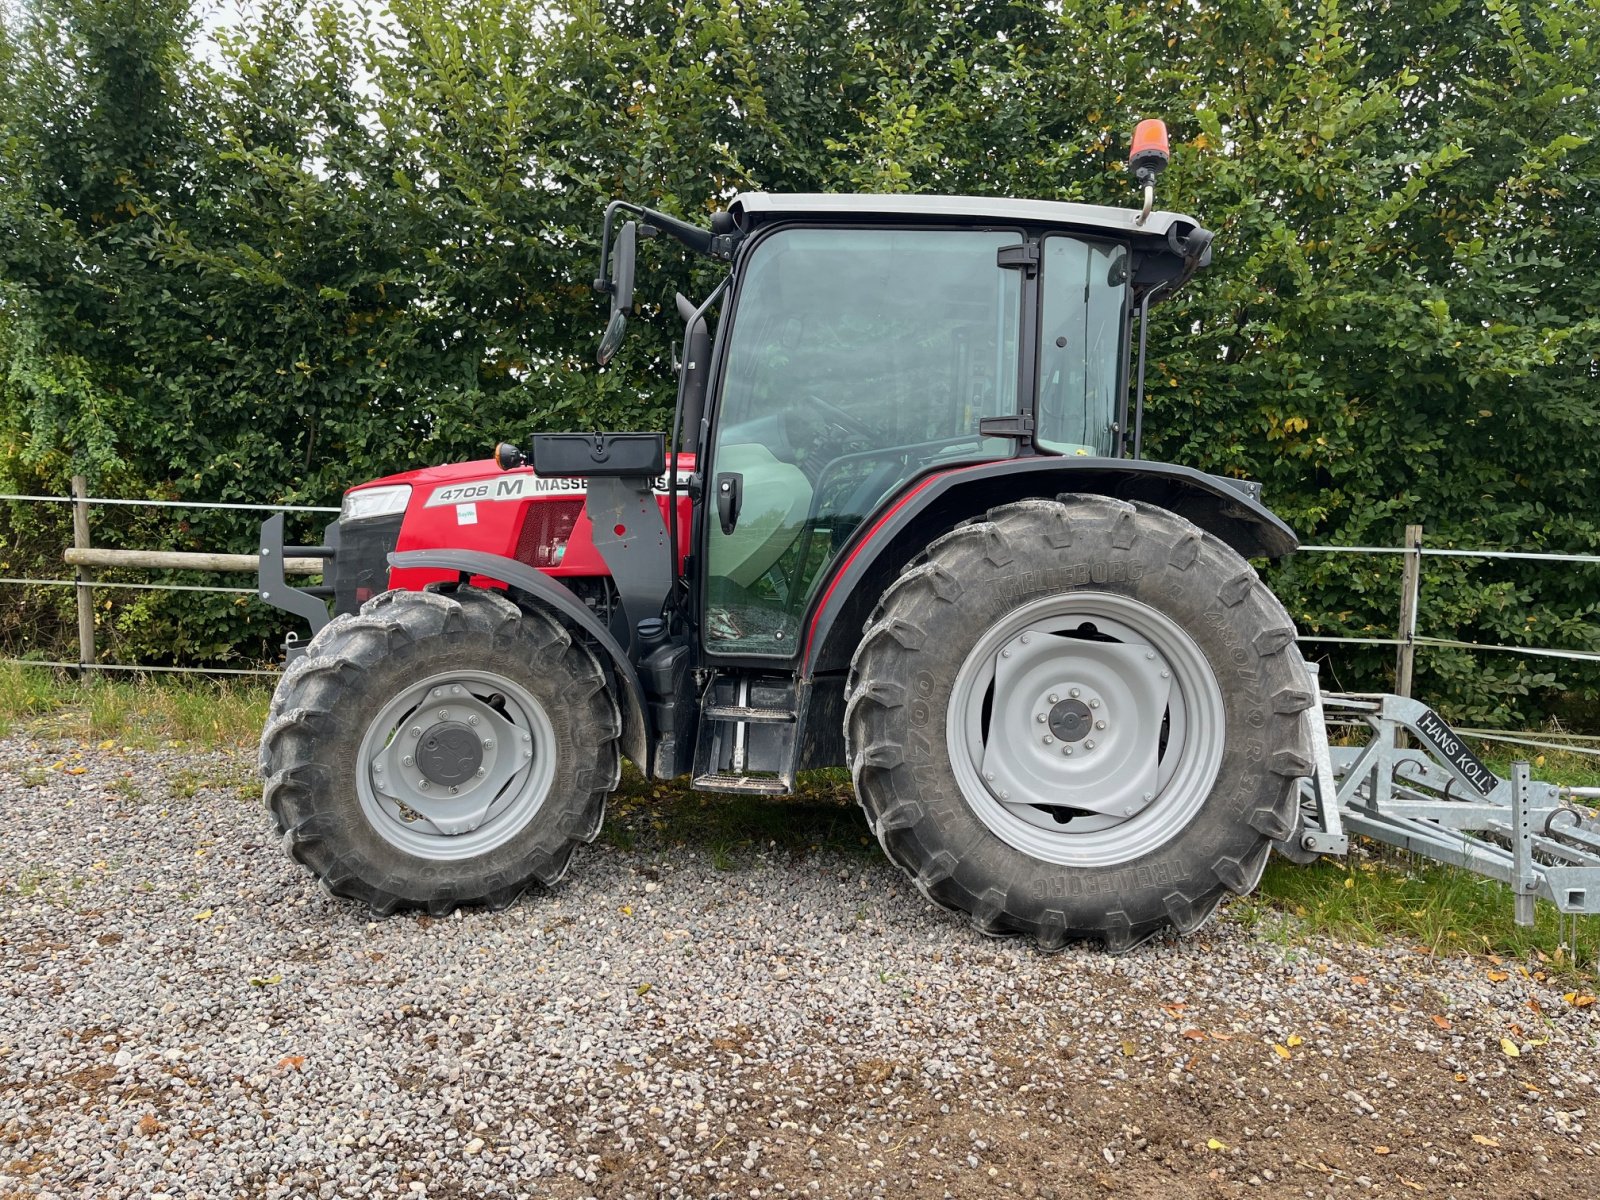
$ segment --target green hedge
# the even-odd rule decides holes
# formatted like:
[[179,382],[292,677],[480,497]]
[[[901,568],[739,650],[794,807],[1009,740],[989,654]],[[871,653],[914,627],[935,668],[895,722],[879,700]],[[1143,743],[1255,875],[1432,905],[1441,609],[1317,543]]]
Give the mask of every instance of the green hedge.
[[[1397,545],[1408,521],[1426,525],[1430,543],[1592,552],[1600,547],[1593,490],[1600,457],[1600,205],[1595,194],[1599,7],[1593,2],[1385,4],[919,2],[392,0],[379,24],[338,3],[268,3],[246,26],[207,35],[181,0],[35,0],[5,17],[0,50],[0,488],[60,492],[75,469],[121,496],[331,503],[351,481],[484,452],[494,440],[536,429],[662,427],[673,389],[666,367],[674,289],[705,291],[715,278],[659,241],[645,245],[643,320],[612,370],[595,371],[594,233],[605,201],[623,195],[696,218],[741,190],[929,190],[1129,203],[1125,139],[1138,117],[1164,115],[1175,145],[1160,199],[1217,229],[1215,266],[1158,315],[1146,435],[1152,455],[1263,480],[1270,501],[1308,540]],[[1465,640],[1600,650],[1594,569],[1430,561],[1421,627]],[[1502,723],[1584,713],[1600,691],[1600,673],[1557,660],[1427,650],[1416,687],[1461,718]],[[121,594],[103,617],[110,652],[132,662],[270,655],[282,623],[233,599]],[[1388,633],[1396,606],[1397,561],[1302,555],[1273,576],[1306,633]],[[249,519],[194,511],[178,522],[118,513],[95,532],[106,544],[244,549]],[[62,514],[0,509],[2,574],[56,574]],[[12,649],[60,653],[70,595],[41,592],[11,606],[0,633]],[[1345,687],[1384,687],[1389,653],[1340,651],[1329,667]]]

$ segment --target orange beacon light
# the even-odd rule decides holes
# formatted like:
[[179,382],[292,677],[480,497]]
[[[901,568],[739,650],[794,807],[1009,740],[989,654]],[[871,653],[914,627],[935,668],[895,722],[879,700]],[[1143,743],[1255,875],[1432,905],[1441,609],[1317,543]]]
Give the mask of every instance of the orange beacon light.
[[1156,178],[1168,165],[1170,158],[1167,129],[1163,121],[1156,119],[1147,119],[1139,122],[1135,129],[1129,156],[1129,166],[1144,189],[1144,204],[1136,223],[1141,225],[1147,220],[1154,202],[1154,186]]

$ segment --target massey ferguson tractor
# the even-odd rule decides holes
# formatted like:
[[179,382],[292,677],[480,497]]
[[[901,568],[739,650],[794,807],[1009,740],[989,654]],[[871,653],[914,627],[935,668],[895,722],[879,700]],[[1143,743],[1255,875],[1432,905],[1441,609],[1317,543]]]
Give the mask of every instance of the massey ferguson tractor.
[[[1168,155],[1159,121],[1141,124],[1130,162],[1145,190],[1142,210],[1034,200],[909,195],[740,195],[705,228],[620,200],[605,211],[597,291],[611,298],[601,365],[624,339],[639,236],[664,235],[726,267],[704,300],[676,299],[686,329],[671,431],[545,434],[497,447],[493,459],[413,471],[352,487],[322,547],[284,546],[282,516],[263,526],[261,597],[309,621],[316,636],[291,650],[260,747],[266,799],[288,851],[332,890],[378,911],[508,905],[533,884],[554,886],[599,828],[624,755],[648,775],[711,791],[782,796],[805,769],[847,764],[873,834],[924,895],[992,935],[1026,934],[1047,950],[1087,937],[1119,952],[1169,926],[1194,931],[1226,894],[1252,890],[1274,844],[1295,858],[1342,851],[1355,809],[1390,804],[1396,755],[1433,763],[1444,752],[1396,750],[1394,732],[1438,719],[1422,706],[1366,705],[1381,762],[1329,757],[1315,677],[1301,658],[1292,621],[1249,563],[1290,553],[1296,536],[1262,504],[1258,485],[1142,458],[1142,384],[1147,313],[1209,263],[1212,235],[1188,216],[1151,209],[1152,186]],[[1483,770],[1505,821],[1516,786],[1469,759],[1435,765],[1446,801],[1491,794],[1451,784]],[[295,590],[283,578],[284,555],[326,559],[324,587]],[[1138,326],[1137,383],[1129,387],[1130,340]],[[1539,812],[1569,810],[1549,788]]]

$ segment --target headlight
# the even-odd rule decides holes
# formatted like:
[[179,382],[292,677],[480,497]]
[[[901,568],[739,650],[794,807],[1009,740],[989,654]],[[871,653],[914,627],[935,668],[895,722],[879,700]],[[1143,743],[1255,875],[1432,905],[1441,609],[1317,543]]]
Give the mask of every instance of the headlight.
[[411,485],[401,484],[359,489],[346,493],[341,510],[341,520],[351,521],[402,513],[408,505],[412,489]]

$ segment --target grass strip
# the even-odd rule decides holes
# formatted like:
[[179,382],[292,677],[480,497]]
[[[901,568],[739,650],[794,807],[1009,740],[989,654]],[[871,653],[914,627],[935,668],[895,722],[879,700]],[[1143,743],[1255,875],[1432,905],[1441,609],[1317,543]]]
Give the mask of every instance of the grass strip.
[[0,663],[0,737],[18,733],[95,742],[110,739],[132,746],[148,748],[176,743],[204,749],[225,749],[252,746],[258,741],[272,691],[259,682],[192,680],[176,681],[151,677],[70,679],[61,670]]

